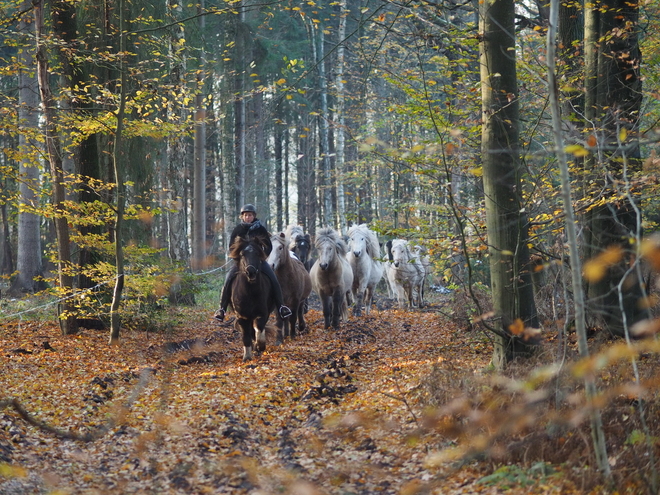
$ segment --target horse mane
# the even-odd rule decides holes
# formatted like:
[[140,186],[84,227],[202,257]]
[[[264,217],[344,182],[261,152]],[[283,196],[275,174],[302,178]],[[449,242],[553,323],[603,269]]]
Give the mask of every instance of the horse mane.
[[241,252],[248,244],[252,243],[256,244],[259,248],[259,257],[264,261],[267,257],[265,251],[265,246],[262,240],[257,237],[247,238],[241,236],[237,236],[234,241],[230,247],[229,254],[230,258],[238,260],[241,256]]
[[380,258],[380,245],[376,234],[374,231],[370,230],[367,224],[361,224],[359,225],[354,225],[350,228],[348,232],[348,236],[351,237],[353,233],[358,232],[362,233],[365,237],[366,241],[366,250],[368,255],[372,258]]
[[296,239],[300,236],[303,236],[304,234],[303,228],[299,225],[292,224],[287,226],[285,233],[285,237],[289,240],[289,247],[292,248],[295,246]]
[[287,240],[288,238],[285,233],[279,233],[281,234],[276,234],[271,236],[271,243],[273,244],[277,243],[285,245],[287,244]]
[[402,245],[403,245],[408,256],[410,258],[412,255],[409,245],[408,241],[404,239],[394,239],[392,242],[392,246],[391,244],[392,250],[395,246]]
[[344,256],[348,253],[348,248],[346,244],[340,236],[337,231],[329,227],[325,227],[318,231],[316,235],[315,241],[315,245],[318,249],[321,244],[331,242],[335,244],[336,248],[341,255]]

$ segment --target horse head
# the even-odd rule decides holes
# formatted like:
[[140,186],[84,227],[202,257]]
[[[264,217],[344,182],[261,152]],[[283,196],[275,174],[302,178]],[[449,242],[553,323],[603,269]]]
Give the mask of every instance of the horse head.
[[355,258],[359,258],[365,248],[366,244],[366,240],[364,235],[359,232],[354,232],[349,238],[349,245],[350,249],[355,257]]
[[240,271],[245,275],[248,281],[252,282],[256,281],[261,269],[261,264],[266,258],[263,241],[257,238],[247,239],[243,237],[237,237],[232,245],[230,253],[231,257],[239,260]]
[[346,245],[337,232],[330,228],[325,228],[320,231],[316,237],[315,244],[318,254],[318,260],[319,268],[324,271],[328,270],[332,266],[334,266],[339,256],[345,256],[348,250]]
[[309,234],[303,234],[305,235],[300,235],[296,238],[295,243],[294,252],[303,264],[307,262],[310,253],[311,247],[311,239]]
[[287,239],[285,233],[281,233],[278,235],[274,235],[271,237],[271,241],[273,248],[267,260],[273,270],[273,271],[277,270],[278,266],[285,261],[284,256],[289,256],[289,250],[287,244]]
[[391,253],[392,255],[391,259],[395,267],[399,268],[398,267],[403,264],[408,263],[410,257],[410,253],[408,248],[407,241],[398,239],[393,241],[391,249]]

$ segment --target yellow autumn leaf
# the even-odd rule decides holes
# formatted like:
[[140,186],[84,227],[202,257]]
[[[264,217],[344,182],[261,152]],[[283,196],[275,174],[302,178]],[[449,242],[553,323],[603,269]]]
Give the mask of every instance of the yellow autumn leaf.
[[6,464],[4,463],[0,463],[0,476],[8,478],[22,477],[21,478],[27,477],[27,471],[23,468],[19,466]]
[[617,246],[613,246],[594,258],[587,261],[583,268],[583,275],[586,280],[590,282],[596,282],[602,279],[605,275],[608,268],[619,261],[623,254],[622,249]]
[[627,129],[623,128],[622,128],[619,133],[619,139],[622,143],[623,142],[626,140],[627,136]]
[[569,145],[565,147],[565,151],[575,156],[576,157],[581,157],[586,156],[590,153],[587,149],[582,146],[578,144],[573,144],[575,145]]

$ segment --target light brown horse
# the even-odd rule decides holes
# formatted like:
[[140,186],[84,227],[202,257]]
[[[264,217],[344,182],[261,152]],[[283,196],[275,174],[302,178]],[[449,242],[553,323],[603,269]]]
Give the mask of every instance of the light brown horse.
[[348,321],[348,306],[352,301],[351,289],[353,282],[353,273],[350,265],[346,258],[348,248],[336,230],[327,227],[322,229],[317,233],[315,241],[318,257],[310,272],[313,290],[319,295],[322,303],[325,324],[325,328],[339,329],[340,319]]
[[311,291],[312,286],[310,276],[302,262],[290,252],[286,236],[282,234],[271,236],[271,241],[273,248],[268,258],[268,262],[271,266],[277,277],[282,290],[284,304],[292,310],[292,314],[289,318],[283,319],[277,314],[276,325],[278,329],[276,344],[282,344],[285,337],[296,338],[296,323],[299,334],[306,330],[306,323],[304,318],[305,308],[305,303]]

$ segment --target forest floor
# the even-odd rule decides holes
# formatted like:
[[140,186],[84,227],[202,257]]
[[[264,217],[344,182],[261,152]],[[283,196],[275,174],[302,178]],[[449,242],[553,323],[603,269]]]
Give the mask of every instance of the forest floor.
[[[441,313],[454,302],[449,295],[437,295],[431,307],[415,311],[392,309],[373,310],[369,316],[354,317],[337,332],[323,329],[323,318],[317,308],[308,312],[309,333],[275,347],[271,336],[266,352],[247,363],[242,362],[242,342],[229,314],[226,323],[215,322],[207,310],[178,308],[171,311],[185,314],[186,324],[169,332],[123,331],[120,345],[108,345],[108,331],[82,329],[76,336],[63,337],[54,322],[26,321],[2,324],[0,333],[0,494],[352,494],[603,493],[590,456],[591,442],[583,413],[570,415],[553,434],[548,417],[552,398],[532,397],[524,389],[535,378],[518,381],[497,376],[489,366],[493,345],[482,331],[466,331]],[[631,457],[632,448],[624,447],[633,430],[618,434],[618,452],[611,462],[618,470],[617,478],[629,493],[646,493],[641,482],[629,473],[649,460]],[[630,410],[630,398],[604,422],[615,427]],[[579,398],[572,397],[573,411],[582,411]]]

